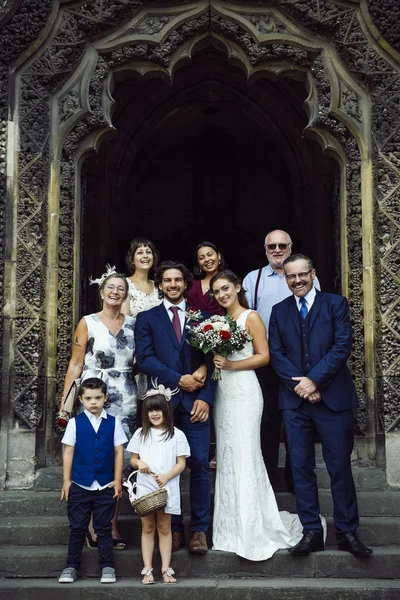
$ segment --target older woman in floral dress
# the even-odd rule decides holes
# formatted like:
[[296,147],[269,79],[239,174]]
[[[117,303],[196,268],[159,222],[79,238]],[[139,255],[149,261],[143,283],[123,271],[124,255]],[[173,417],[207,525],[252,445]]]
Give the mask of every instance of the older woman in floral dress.
[[[105,408],[106,412],[120,419],[128,439],[132,436],[135,430],[137,394],[137,386],[132,372],[135,348],[133,331],[135,319],[122,313],[121,308],[128,294],[128,285],[125,275],[115,272],[110,266],[108,272],[95,282],[99,284],[99,291],[102,302],[102,308],[100,312],[84,316],[79,322],[74,334],[72,354],[65,379],[60,411],[63,411],[64,396],[74,379],[81,377],[82,380],[92,377],[100,377],[106,383],[109,397]],[[114,548],[121,549],[126,545],[119,535],[116,516],[113,520],[113,534]],[[97,547],[93,532],[89,528],[88,543],[89,547]]]

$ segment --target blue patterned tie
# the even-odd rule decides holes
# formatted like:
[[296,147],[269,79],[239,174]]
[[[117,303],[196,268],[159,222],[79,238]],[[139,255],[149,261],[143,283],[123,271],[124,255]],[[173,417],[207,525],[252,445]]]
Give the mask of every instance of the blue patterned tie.
[[308,311],[306,299],[304,297],[300,299],[300,301],[301,307],[299,312],[303,320],[307,317]]

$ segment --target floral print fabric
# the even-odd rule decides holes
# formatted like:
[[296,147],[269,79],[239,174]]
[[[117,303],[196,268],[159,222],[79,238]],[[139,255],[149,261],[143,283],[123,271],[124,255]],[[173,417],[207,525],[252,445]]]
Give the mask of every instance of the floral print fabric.
[[134,318],[126,316],[123,324],[117,335],[112,334],[96,314],[84,316],[88,330],[88,340],[82,377],[84,379],[91,377],[100,377],[107,385],[109,397],[105,406],[106,412],[120,419],[126,435],[129,439],[135,430],[137,393],[137,386],[132,371],[135,350],[134,341]]
[[159,298],[158,291],[155,287],[151,294],[147,294],[138,289],[134,283],[127,277],[128,287],[128,297],[130,304],[130,313],[131,317],[135,320],[138,313],[149,309],[159,305],[163,300]]

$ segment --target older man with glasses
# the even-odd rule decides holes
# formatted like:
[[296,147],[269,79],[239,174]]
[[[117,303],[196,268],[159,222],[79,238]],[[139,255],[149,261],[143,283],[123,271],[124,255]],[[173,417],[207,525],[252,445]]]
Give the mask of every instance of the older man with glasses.
[[351,457],[354,440],[353,410],[359,404],[355,387],[347,362],[352,350],[352,329],[349,306],[346,298],[340,295],[320,292],[314,288],[316,273],[310,258],[301,254],[294,254],[284,261],[284,266],[287,283],[294,295],[274,306],[270,320],[269,337],[271,362],[280,379],[279,405],[283,413],[286,434],[291,457],[297,509],[303,528],[303,537],[297,545],[288,550],[293,556],[303,556],[313,552],[324,550],[324,535],[320,515],[317,481],[315,473],[315,460],[313,431],[317,430],[320,436],[324,460],[330,476],[333,505],[333,518],[339,550],[347,551],[358,557],[369,557],[373,551],[361,542],[357,534],[359,519],[356,494],[351,467]]
[[[268,332],[270,317],[273,306],[292,295],[285,278],[283,263],[291,254],[293,245],[290,235],[282,230],[273,230],[266,235],[264,245],[268,264],[261,268],[250,272],[243,280],[243,284],[250,307],[259,313]],[[266,365],[256,371],[262,390],[264,401],[264,407],[261,430],[261,446],[264,460],[272,486],[276,489],[278,484],[278,467],[282,417],[278,404],[279,388],[279,379],[270,365]],[[285,466],[285,480],[290,491],[293,491],[292,477],[289,458],[287,454]],[[316,288],[321,289],[316,277],[314,283]]]

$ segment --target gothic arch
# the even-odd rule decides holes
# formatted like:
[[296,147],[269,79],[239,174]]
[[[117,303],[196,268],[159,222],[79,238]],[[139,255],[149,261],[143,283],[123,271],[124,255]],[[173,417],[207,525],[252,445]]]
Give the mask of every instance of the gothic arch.
[[[71,331],[78,310],[74,303],[79,287],[79,265],[76,239],[80,225],[76,206],[80,165],[87,152],[95,151],[106,135],[112,135],[112,81],[115,71],[132,69],[143,77],[157,76],[172,80],[175,72],[204,44],[215,44],[245,72],[249,81],[265,76],[280,77],[298,75],[307,79],[309,94],[306,104],[309,120],[305,133],[316,136],[323,149],[340,163],[342,289],[351,302],[355,341],[351,365],[362,403],[357,415],[358,429],[367,435],[362,458],[375,460],[374,436],[377,430],[375,403],[379,391],[381,422],[386,429],[393,428],[400,415],[400,401],[397,390],[400,365],[394,351],[400,344],[393,320],[396,313],[399,283],[395,266],[400,224],[395,209],[400,187],[399,154],[392,137],[399,128],[394,109],[398,96],[396,80],[400,69],[400,54],[377,35],[364,1],[310,3],[282,0],[267,6],[233,3],[217,0],[188,3],[173,2],[153,8],[146,0],[118,6],[111,1],[71,4],[64,2],[51,14],[41,38],[14,61],[11,82],[16,94],[8,129],[8,145],[17,149],[8,165],[9,197],[17,199],[11,212],[16,241],[11,259],[7,263],[6,316],[11,324],[4,368],[15,367],[7,382],[16,416],[32,430],[39,428],[51,438],[52,419],[42,420],[47,407],[52,407],[69,358]],[[384,273],[386,289],[379,289],[379,278]],[[371,120],[377,124],[371,137]],[[388,100],[384,107],[383,85]],[[379,167],[373,172],[373,161]]]

